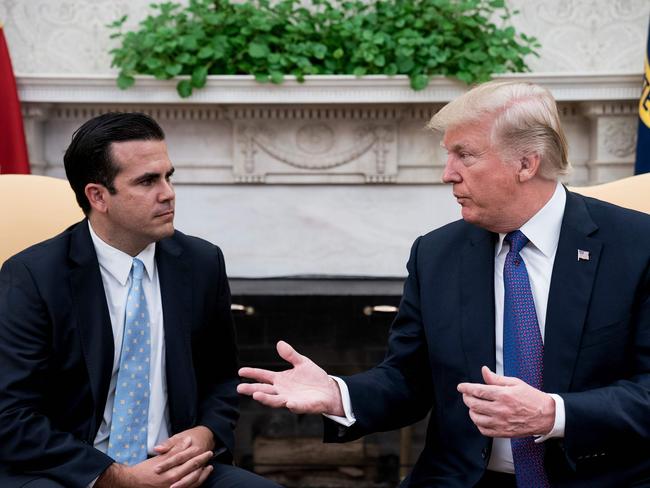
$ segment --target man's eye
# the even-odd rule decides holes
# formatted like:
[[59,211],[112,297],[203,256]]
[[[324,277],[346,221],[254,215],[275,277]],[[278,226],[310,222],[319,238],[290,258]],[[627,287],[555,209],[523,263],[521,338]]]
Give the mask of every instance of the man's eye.
[[141,185],[146,186],[151,186],[152,182],[152,180],[151,179],[141,180]]

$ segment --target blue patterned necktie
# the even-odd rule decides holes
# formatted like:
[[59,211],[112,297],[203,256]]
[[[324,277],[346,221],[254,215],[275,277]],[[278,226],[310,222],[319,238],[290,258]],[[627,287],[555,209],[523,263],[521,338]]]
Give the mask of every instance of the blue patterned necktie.
[[[543,345],[526,266],[520,254],[520,252],[529,240],[521,231],[517,230],[506,235],[505,239],[510,245],[510,250],[506,256],[503,274],[505,295],[504,306],[503,358],[505,375],[519,378],[535,388],[542,390],[543,384]],[[550,486],[544,468],[544,445],[534,443],[534,436],[521,438],[512,438],[511,443],[517,486],[521,488],[541,488]]]
[[150,345],[149,316],[142,284],[144,265],[139,259],[134,258],[131,273],[131,282],[127,299],[124,330],[109,441],[108,455],[121,464],[133,465],[147,459],[147,438],[149,395]]

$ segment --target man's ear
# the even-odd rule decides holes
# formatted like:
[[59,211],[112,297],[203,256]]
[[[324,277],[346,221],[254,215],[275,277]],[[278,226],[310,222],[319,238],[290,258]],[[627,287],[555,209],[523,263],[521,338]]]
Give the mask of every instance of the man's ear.
[[106,196],[107,198],[108,190],[103,185],[95,183],[90,183],[86,185],[84,190],[86,197],[88,200],[92,209],[100,213],[105,213],[107,210]]
[[541,160],[539,154],[535,153],[531,153],[521,157],[519,161],[518,176],[519,181],[523,182],[531,180],[534,176],[538,174],[540,168]]

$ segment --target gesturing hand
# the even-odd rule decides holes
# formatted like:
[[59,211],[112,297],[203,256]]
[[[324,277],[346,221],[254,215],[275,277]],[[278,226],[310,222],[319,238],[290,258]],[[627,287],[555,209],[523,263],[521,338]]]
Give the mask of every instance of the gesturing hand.
[[518,378],[498,375],[485,366],[481,369],[485,384],[465,383],[458,384],[457,390],[463,394],[463,401],[469,408],[469,416],[484,436],[503,438],[522,437],[547,434],[552,430],[555,419],[555,402],[550,395],[534,388]]
[[342,416],[344,415],[339,387],[333,379],[329,377],[325,371],[308,358],[299,354],[287,342],[281,341],[277,345],[278,354],[292,365],[292,368],[281,372],[246,367],[239,370],[239,375],[252,380],[257,383],[242,383],[236,388],[239,393],[251,396],[257,401],[265,405],[276,408],[285,407],[295,413],[328,414]]

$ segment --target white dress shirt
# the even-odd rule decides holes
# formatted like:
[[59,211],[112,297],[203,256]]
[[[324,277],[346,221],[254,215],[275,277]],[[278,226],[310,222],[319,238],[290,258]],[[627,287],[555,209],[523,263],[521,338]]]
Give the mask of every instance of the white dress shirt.
[[[530,241],[520,252],[527,269],[542,338],[544,340],[546,312],[551,278],[562,222],[566,200],[566,192],[559,182],[550,200],[528,221],[520,229]],[[496,374],[503,375],[503,319],[504,297],[503,269],[509,246],[504,240],[506,234],[500,234],[495,249],[495,266],[494,270],[495,304]],[[488,466],[489,470],[514,473],[510,440],[495,438]],[[341,378],[331,376],[340,387],[345,417],[324,415],[348,428],[356,422],[347,385]],[[551,394],[556,404],[555,422],[551,432],[538,438],[535,442],[541,442],[552,437],[564,437],[565,417],[564,402],[559,395]]]
[[[151,358],[150,365],[150,397],[148,419],[147,452],[151,455],[155,454],[153,447],[169,439],[169,414],[165,366],[163,316],[159,281],[155,259],[155,243],[152,243],[136,256],[143,262],[145,270],[142,283],[150,319]],[[99,237],[88,222],[91,237],[96,251],[110,317],[114,342],[114,359],[110,384],[102,421],[94,442],[94,447],[103,452],[107,452],[112,419],[112,413],[120,361],[125,320],[125,311],[130,281],[130,274],[133,261],[133,257],[109,245]]]
[[[558,244],[566,200],[566,192],[559,182],[550,200],[528,221],[519,229],[529,240],[520,253],[527,269],[542,339],[544,341],[546,316],[551,277]],[[509,243],[504,243],[505,233],[499,235],[495,250],[494,279],[495,307],[496,373],[500,375],[504,374],[503,355],[504,286],[503,272],[506,256],[509,250]],[[514,473],[510,439],[494,438],[488,469],[496,471]],[[558,395],[552,394],[556,404],[555,424],[551,432],[536,441],[541,442],[551,437],[563,437],[565,422],[564,402]]]

